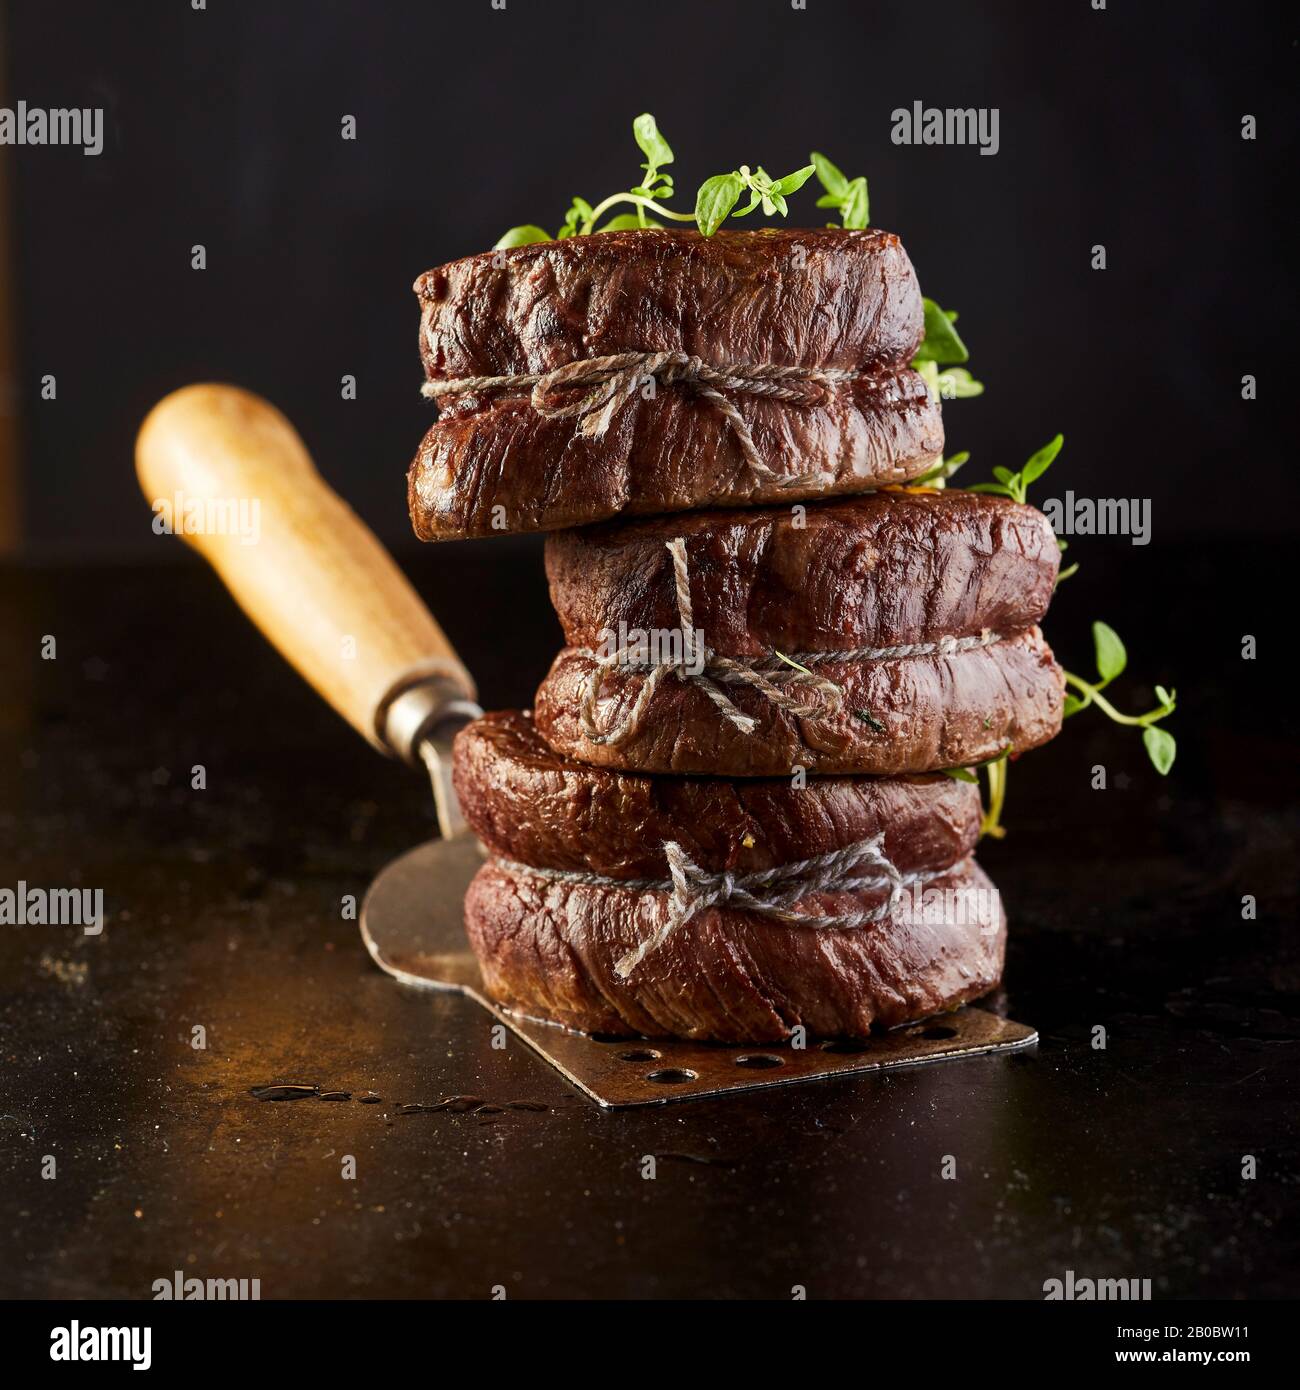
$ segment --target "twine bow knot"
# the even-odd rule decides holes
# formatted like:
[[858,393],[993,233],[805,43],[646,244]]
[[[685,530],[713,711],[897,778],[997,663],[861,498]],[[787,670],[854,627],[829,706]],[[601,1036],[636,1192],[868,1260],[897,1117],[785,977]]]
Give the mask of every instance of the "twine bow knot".
[[[594,744],[616,746],[635,734],[660,683],[669,676],[696,683],[732,725],[749,735],[757,728],[757,719],[740,711],[722,688],[722,683],[747,685],[759,691],[769,702],[797,717],[817,717],[840,707],[844,694],[836,683],[794,666],[767,673],[746,662],[720,655],[701,644],[694,624],[685,538],[679,537],[665,543],[672,557],[682,641],[681,660],[653,664],[627,714],[611,728],[601,728],[598,719],[599,698],[607,673],[618,665],[644,669],[645,663],[631,659],[625,646],[595,658],[595,669],[584,689],[579,715],[585,737]],[[807,693],[815,690],[822,698],[821,702],[808,700]],[[792,686],[803,694],[788,693]]]
[[[548,421],[579,417],[579,433],[587,438],[603,439],[616,413],[651,381],[689,386],[718,409],[731,426],[748,467],[764,481],[787,487],[811,475],[782,475],[762,461],[748,426],[736,405],[723,392],[769,398],[802,407],[826,404],[835,385],[860,375],[856,369],[736,363],[714,365],[682,351],[633,351],[570,362],[545,373],[481,376],[426,382],[420,390],[429,399],[472,393],[530,390],[531,408]],[[590,388],[575,400],[565,400],[568,391]]]
[[[667,915],[656,931],[615,963],[616,974],[624,980],[649,953],[660,948],[677,929],[708,908],[728,906],[803,927],[817,929],[853,929],[878,921],[893,912],[904,890],[905,878],[883,852],[884,833],[822,855],[747,874],[707,871],[698,866],[677,842],[665,841],[664,848],[672,886]],[[795,911],[797,903],[813,894],[834,891],[857,891],[889,887],[888,899],[874,908],[827,915]]]

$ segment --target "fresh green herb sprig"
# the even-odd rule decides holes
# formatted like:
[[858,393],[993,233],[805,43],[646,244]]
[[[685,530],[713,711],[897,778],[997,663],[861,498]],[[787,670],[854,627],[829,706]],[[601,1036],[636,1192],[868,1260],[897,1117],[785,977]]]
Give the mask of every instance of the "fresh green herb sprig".
[[[1144,747],[1152,764],[1161,775],[1168,775],[1176,756],[1176,739],[1157,723],[1176,710],[1176,693],[1157,685],[1154,692],[1160,704],[1142,715],[1124,715],[1099,693],[1124,669],[1127,659],[1123,644],[1113,629],[1101,622],[1094,622],[1093,629],[1099,681],[1088,682],[1068,671],[1064,672],[1066,683],[1082,693],[1077,696],[1067,693],[1063,717],[1068,718],[1093,704],[1117,724],[1142,728]],[[957,780],[978,784],[981,770],[987,781],[987,792],[983,798],[980,837],[1005,838],[1006,830],[1001,821],[1006,798],[1008,765],[1011,752],[1009,748],[993,758],[966,768],[946,769],[947,775]]]
[[[971,485],[966,491],[1002,495],[1020,503],[1026,503],[1028,486],[1042,476],[1058,455],[1063,445],[1063,436],[1059,433],[1050,442],[1032,456],[1019,472],[1014,473],[1004,467],[994,468],[995,482]],[[1057,585],[1078,572],[1079,564],[1075,563],[1057,572]],[[1056,542],[1062,554],[1068,547],[1068,542],[1058,536]]]
[[[674,196],[674,178],[662,170],[674,161],[674,154],[651,113],[642,113],[633,123],[633,137],[645,158],[640,167],[645,177],[630,189],[610,195],[594,205],[583,198],[575,196],[554,239],[590,235],[598,232],[662,226],[656,217],[678,222],[695,222],[703,236],[712,236],[728,216],[742,217],[760,206],[766,215],[788,215],[787,196],[797,191],[815,171],[812,163],[781,178],[773,178],[759,165],[752,171],[748,165],[706,179],[697,192],[694,212],[686,213],[669,208],[665,202]],[[509,228],[493,249],[504,249],[553,239],[545,229],[534,223]],[[737,211],[737,205],[747,191],[750,199]],[[634,210],[613,211],[627,204]]]
[[979,772],[983,772],[987,781],[987,796],[982,797],[983,807],[979,836],[1000,839],[1006,836],[1006,829],[1000,822],[1006,799],[1008,763],[1013,751],[1009,746],[993,757],[967,767],[945,769],[946,775],[956,780],[979,785],[980,781]]
[[939,489],[945,488],[948,480],[968,462],[971,456],[969,451],[961,451],[942,462],[934,468],[909,483],[908,487],[931,487]]
[[[766,216],[788,216],[788,196],[798,191],[815,174],[823,190],[815,205],[838,210],[843,229],[863,229],[869,225],[869,197],[866,176],[848,177],[826,155],[813,150],[808,164],[781,178],[771,177],[761,165],[752,169],[747,165],[708,178],[698,187],[693,213],[680,212],[667,206],[675,191],[673,177],[664,171],[676,158],[651,113],[643,113],[633,121],[633,136],[643,156],[641,181],[627,191],[610,195],[595,205],[575,195],[555,239],[590,235],[598,232],[663,226],[663,221],[694,222],[703,236],[712,237],[726,219],[743,217],[760,207]],[[936,397],[946,400],[979,396],[984,389],[965,366],[970,354],[955,326],[958,314],[942,309],[936,301],[924,297],[924,337],[912,363]],[[493,249],[504,249],[553,239],[544,228],[534,223],[509,228]],[[632,210],[615,211],[629,204]]]
[[813,676],[813,673],[805,666],[778,650],[773,649],[773,655],[781,662],[797,671],[809,676]]
[[1049,443],[1032,455],[1020,471],[1015,473],[1004,467],[996,467],[993,471],[996,481],[972,485],[967,490],[972,492],[1002,495],[1022,504],[1026,502],[1028,486],[1042,476],[1059,454],[1064,442],[1063,435],[1058,433]]
[[[643,112],[633,123],[634,138],[646,158],[642,166],[645,176],[641,183],[630,190],[632,195],[651,202],[670,199],[674,193],[674,183],[671,175],[663,173],[661,167],[674,162],[674,156],[670,146],[658,130],[654,116]],[[616,221],[635,216],[638,226],[656,225],[649,222],[644,205],[638,205],[635,215],[624,214]]]
[[1124,715],[1100,693],[1128,666],[1126,648],[1117,633],[1104,622],[1097,621],[1092,624],[1098,681],[1090,682],[1068,671],[1064,672],[1067,685],[1080,694],[1066,693],[1063,717],[1068,718],[1093,705],[1117,724],[1141,728],[1144,746],[1152,764],[1161,775],[1168,775],[1176,756],[1176,739],[1158,723],[1176,710],[1176,693],[1159,685],[1155,686],[1156,708],[1139,715]]
[[[729,217],[740,219],[760,207],[766,216],[788,216],[788,196],[798,191],[815,174],[823,190],[815,205],[838,210],[843,229],[863,229],[869,225],[869,197],[866,176],[848,177],[823,153],[812,151],[808,164],[781,178],[771,177],[761,165],[752,169],[747,165],[707,178],[697,190],[693,213],[680,212],[666,205],[676,192],[672,175],[664,171],[676,158],[651,113],[641,113],[633,123],[633,136],[643,156],[641,181],[628,190],[610,195],[594,205],[580,195],[573,198],[554,240],[609,231],[663,226],[665,221],[695,223],[702,235],[710,238]],[[970,354],[956,328],[957,312],[943,310],[936,301],[924,298],[924,337],[912,363],[936,397],[946,400],[979,396],[985,388],[964,365]],[[495,251],[554,239],[538,224],[523,224],[510,229],[496,242]]]
[[969,361],[969,352],[955,327],[958,316],[956,312],[943,310],[936,301],[923,296],[924,324],[924,338],[912,362],[932,361],[939,365],[962,363]]
[[924,338],[910,364],[926,381],[932,392],[943,399],[969,398],[983,394],[984,387],[964,366],[956,365],[969,361],[969,351],[956,329],[957,312],[944,310],[936,301],[923,297],[924,321]]
[[507,249],[534,243],[552,240],[550,233],[536,224],[522,224],[511,228],[494,243],[493,250]]
[[1005,804],[1008,769],[1012,749],[1008,748],[1002,755],[986,762],[984,770],[988,785],[988,794],[981,820],[980,835],[1002,840],[1007,831],[1000,821]]
[[914,367],[926,382],[933,393],[943,400],[970,398],[983,394],[984,384],[972,376],[969,370],[961,367],[940,368],[937,364],[929,360],[914,362]]
[[[1063,677],[1072,691],[1065,696],[1063,718],[1068,718],[1093,705],[1119,725],[1142,728],[1144,747],[1154,767],[1162,775],[1168,775],[1176,756],[1176,739],[1158,723],[1176,710],[1175,692],[1156,686],[1157,707],[1140,715],[1127,715],[1120,712],[1101,692],[1127,668],[1127,650],[1116,632],[1100,620],[1092,625],[1098,681],[1088,681],[1066,670]],[[995,467],[993,482],[971,485],[967,491],[1005,496],[1020,503],[1026,503],[1028,487],[1045,473],[1061,451],[1064,436],[1058,434],[1028,460],[1020,472]],[[989,784],[980,834],[1003,838],[1005,829],[1000,823],[1006,792],[1008,750],[988,761],[968,768],[947,770],[949,776],[978,783],[977,769],[984,769]],[[917,480],[917,484],[929,482],[939,487],[969,456],[960,453]],[[1079,567],[1076,563],[1059,572],[1057,583],[1075,573]],[[1057,544],[1064,553],[1068,543],[1057,537]]]
[[[788,215],[786,195],[797,191],[815,171],[812,165],[807,165],[780,179],[772,179],[760,165],[752,172],[747,165],[741,165],[738,170],[710,177],[700,187],[697,193],[695,219],[702,236],[711,237],[728,216],[743,217],[761,205],[764,215]],[[737,211],[735,206],[746,191],[751,195],[747,204]]]
[[[1176,756],[1176,739],[1158,723],[1176,710],[1176,693],[1158,685],[1154,688],[1158,706],[1140,715],[1124,715],[1101,693],[1127,667],[1127,651],[1117,633],[1105,623],[1098,621],[1092,625],[1098,681],[1090,682],[1068,671],[1064,672],[1065,683],[1080,694],[1066,693],[1063,717],[1068,718],[1094,705],[1117,724],[1142,728],[1144,747],[1152,764],[1161,775],[1168,775]],[[1003,838],[1007,832],[1000,822],[1006,799],[1008,766],[1012,751],[1009,747],[990,759],[967,767],[946,769],[947,775],[957,780],[978,784],[981,770],[987,781],[980,831],[981,837]]]
[[824,192],[817,200],[816,207],[838,209],[841,219],[839,226],[848,229],[863,229],[869,226],[869,201],[867,180],[864,175],[850,179],[831,161],[824,154],[814,151],[809,157]]

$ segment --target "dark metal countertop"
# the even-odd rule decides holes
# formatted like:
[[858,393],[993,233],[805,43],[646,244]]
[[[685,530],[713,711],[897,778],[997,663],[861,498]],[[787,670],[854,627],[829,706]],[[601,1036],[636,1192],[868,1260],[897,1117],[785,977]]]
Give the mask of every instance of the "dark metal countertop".
[[[1037,1051],[633,1112],[601,1113],[519,1045],[492,1050],[486,1017],[467,1001],[407,991],[374,969],[341,906],[389,859],[434,832],[429,793],[417,776],[379,759],[295,680],[200,567],[0,571],[0,884],[103,886],[110,922],[100,938],[42,925],[0,929],[0,1294],[147,1298],[160,1277],[260,1278],[262,1297],[509,1296],[788,1297],[798,1283],[814,1297],[1041,1297],[1044,1280],[1065,1275],[1152,1278],[1155,1296],[1295,1296],[1300,963],[1295,945],[1296,744],[1275,727],[1278,661],[1243,662],[1230,572],[1282,585],[1284,559],[1171,556],[1166,593],[1122,551],[1093,547],[1045,625],[1068,665],[1087,663],[1086,619],[1104,615],[1129,639],[1133,674],[1180,686],[1179,763],[1167,784],[1148,768],[1136,737],[1089,718],[1012,769],[1008,839],[980,856],[1005,895],[1012,929],[1005,1010],[1041,1030]],[[510,542],[427,551],[409,567],[481,680],[488,705],[525,702],[556,643],[535,546]],[[547,1106],[498,1114],[398,1113],[398,1105],[460,1093]],[[296,1080],[352,1091],[352,1102],[258,1102],[249,1087]],[[1108,766],[1110,790],[1090,790],[1092,764]],[[1241,895],[1256,896],[1259,920],[1242,921]],[[1116,688],[1126,708],[1141,700],[1127,679]],[[56,637],[57,660],[39,659],[44,634]],[[654,1181],[640,1176],[646,1154],[660,1155]],[[469,593],[473,610],[460,617],[447,601]]]

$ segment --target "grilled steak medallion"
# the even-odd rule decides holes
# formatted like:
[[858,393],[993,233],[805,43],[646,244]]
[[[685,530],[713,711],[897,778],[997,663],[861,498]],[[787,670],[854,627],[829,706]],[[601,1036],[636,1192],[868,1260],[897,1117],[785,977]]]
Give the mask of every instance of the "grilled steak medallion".
[[841,689],[837,702],[814,689],[803,696],[796,673],[773,667],[767,674],[814,709],[808,715],[790,712],[750,685],[725,683],[720,686],[739,714],[755,721],[751,732],[736,726],[699,680],[667,675],[637,713],[634,707],[648,674],[618,667],[605,672],[595,716],[596,733],[608,734],[631,722],[631,731],[618,742],[594,742],[584,729],[582,713],[598,664],[594,657],[573,647],[562,650],[536,694],[535,717],[542,736],[559,754],[597,765],[648,773],[707,774],[732,777],[787,776],[798,766],[810,773],[895,775],[971,765],[1009,749],[1018,752],[1044,744],[1060,730],[1063,701],[1063,675],[1037,627],[992,643],[953,652],[852,662],[820,661],[810,670]]
[[633,230],[543,242],[466,257],[422,274],[413,285],[421,306],[420,351],[429,380],[548,371],[578,360],[631,351],[681,350],[715,364],[735,362],[841,367],[900,366],[910,361],[923,336],[923,308],[915,273],[898,237],[882,230],[772,228],[722,232],[706,239],[694,230]]
[[[739,1042],[778,1042],[800,1024],[813,1036],[865,1036],[873,1027],[894,1026],[951,1009],[985,994],[1000,982],[1006,925],[992,884],[970,858],[930,883],[923,892],[943,895],[946,908],[931,912],[906,895],[896,910],[875,924],[846,930],[788,925],[729,907],[708,908],[678,928],[623,979],[617,962],[660,927],[669,908],[666,894],[551,880],[493,862],[479,870],[466,897],[466,928],[490,994],[507,1007],[587,1032]],[[818,893],[808,909],[835,915],[861,906],[862,894]]]
[[885,493],[794,508],[789,506],[620,521],[555,534],[546,541],[546,566],[552,602],[570,646],[596,648],[608,629],[672,629],[681,625],[675,569],[665,542],[684,539],[694,625],[707,647],[729,656],[746,657],[922,643],[990,630],[1009,634],[1032,626],[1045,614],[1056,582],[1060,554],[1051,526],[1038,510],[1000,497],[947,489],[932,493]]
[[693,231],[613,232],[486,253],[425,273],[415,284],[421,303],[421,353],[430,383],[537,374],[621,353],[681,353],[714,368],[830,370],[836,380],[809,384],[797,402],[739,389],[721,389],[752,443],[751,459],[734,422],[696,379],[657,382],[653,392],[639,381],[594,434],[591,415],[551,413],[582,400],[588,387],[572,387],[544,409],[534,408],[531,384],[473,388],[439,399],[444,413],[428,432],[408,474],[408,498],[415,530],[424,540],[557,529],[616,516],[855,493],[920,475],[941,456],[943,436],[938,403],[907,365],[921,339],[923,314],[914,272],[897,238],[885,232],[832,229],[765,229],[703,238]]
[[788,778],[735,781],[719,778],[651,777],[596,768],[559,757],[545,744],[526,712],[506,711],[487,714],[460,731],[454,748],[454,781],[459,802],[470,826],[493,854],[530,865],[595,873],[619,879],[665,879],[664,841],[677,841],[695,863],[712,872],[751,873],[834,851],[884,832],[884,852],[902,873],[948,867],[970,854],[978,837],[980,802],[977,787],[940,775],[897,778],[821,777],[796,790]]

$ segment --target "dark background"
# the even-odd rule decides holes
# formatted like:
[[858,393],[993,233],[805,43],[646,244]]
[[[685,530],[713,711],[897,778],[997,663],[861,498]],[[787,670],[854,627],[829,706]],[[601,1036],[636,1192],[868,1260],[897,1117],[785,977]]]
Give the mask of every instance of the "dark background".
[[[620,4],[233,4],[171,5],[8,5],[7,99],[111,108],[107,151],[10,150],[28,558],[0,568],[0,882],[104,884],[110,923],[102,938],[0,929],[0,1293],[139,1298],[172,1269],[264,1279],[264,1297],[481,1296],[500,1280],[514,1297],[779,1297],[800,1281],[813,1297],[1039,1298],[1048,1276],[1152,1277],[1157,1298],[1295,1296],[1300,1048],[1294,675],[1293,249],[1295,39],[1269,8],[1251,5],[846,4],[831,0]],[[403,557],[494,707],[526,704],[558,643],[534,536],[417,549],[405,516],[403,471],[424,426],[411,280],[431,264],[484,248],[513,222],[557,224],[570,197],[625,187],[637,173],[629,121],[648,107],[676,149],[681,186],[744,160],[783,174],[815,146],[871,181],[874,222],[902,233],[928,293],[957,309],[987,395],[946,408],[950,447],[976,451],[965,482],[1063,432],[1067,450],[1037,492],[1153,498],[1154,543],[1078,539],[1045,628],[1066,667],[1090,671],[1089,620],[1107,617],[1129,642],[1132,668],[1112,691],[1122,709],[1146,708],[1153,682],[1178,686],[1178,762],[1162,782],[1133,734],[1088,713],[1011,771],[1007,839],[979,848],[1011,920],[1004,1009],[1040,1031],[1035,1051],[652,1111],[602,1115],[528,1055],[492,1052],[472,1007],[403,990],[372,966],[337,902],[434,829],[427,784],[369,749],[287,670],[183,545],[152,534],[130,461],[135,427],[159,395],[194,378],[228,378],[267,394],[296,421],[325,473]],[[1000,107],[1002,152],[891,146],[889,110],[913,102]],[[551,1106],[493,1127],[394,1107],[469,1089],[497,1101],[533,1094]],[[247,1090],[275,1079],[381,1091],[384,1106],[260,1105]],[[644,1153],[669,1155],[655,1185],[637,1175]],[[341,1152],[359,1156],[359,1183],[339,1182]],[[36,399],[45,371],[59,376],[58,403]],[[211,1027],[209,1052],[188,1047],[193,1022]],[[1261,400],[1241,402],[1239,377],[1258,374]],[[343,373],[359,375],[360,400],[338,399]],[[358,116],[359,141],[338,140],[342,113]],[[1087,268],[1093,242],[1107,244],[1110,270]],[[947,1153],[959,1156],[960,1182],[936,1176]],[[192,243],[208,246],[209,270],[189,270]],[[42,1154],[59,1156],[59,1181],[40,1179]],[[1238,138],[1244,112],[1261,123],[1255,144]]]
[[[1152,498],[1155,536],[1293,530],[1294,470],[1282,402],[1292,397],[1293,246],[1282,208],[1295,182],[1295,26],[1262,4],[1015,3],[885,4],[814,0],[800,13],[783,0],[660,0],[648,5],[554,0],[448,0],[414,3],[184,3],[114,5],[48,0],[7,5],[9,102],[105,106],[108,143],[98,159],[62,149],[13,149],[27,548],[40,554],[154,556],[171,546],[153,536],[130,469],[133,434],[149,406],[168,390],[195,379],[228,379],[266,394],[298,424],[324,471],[389,543],[408,543],[403,474],[432,410],[420,399],[413,278],[429,266],[486,248],[510,224],[538,220],[554,231],[574,192],[593,200],[639,177],[630,120],[649,108],[674,147],[682,206],[704,176],[746,161],[783,174],[816,148],[870,181],[873,222],[902,234],[927,293],[958,310],[986,396],[948,409],[949,446],[975,451],[966,480],[1021,461],[1059,429],[1068,440],[1052,492]],[[999,107],[1001,151],[891,145],[890,111],[914,102]],[[795,201],[792,222],[820,222],[810,189]],[[1260,401],[1240,401],[1240,376],[1258,374]],[[39,377],[57,374],[58,403],[39,401]],[[340,400],[342,374],[358,376],[359,400]],[[1089,269],[1092,244],[1106,244],[1110,269]],[[208,247],[208,270],[188,268],[193,243]],[[357,116],[358,140],[340,140],[342,114]],[[1240,139],[1242,114],[1258,117],[1259,139]]]

